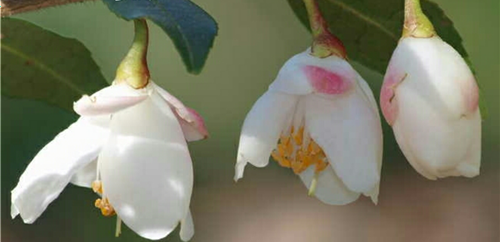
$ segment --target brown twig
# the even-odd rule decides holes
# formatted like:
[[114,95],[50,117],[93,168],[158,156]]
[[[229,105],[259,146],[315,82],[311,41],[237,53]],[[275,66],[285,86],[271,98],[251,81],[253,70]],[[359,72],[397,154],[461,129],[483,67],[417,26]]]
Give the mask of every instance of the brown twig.
[[20,13],[37,10],[50,7],[74,3],[90,1],[96,1],[94,0],[0,0],[1,12],[1,16],[4,17]]

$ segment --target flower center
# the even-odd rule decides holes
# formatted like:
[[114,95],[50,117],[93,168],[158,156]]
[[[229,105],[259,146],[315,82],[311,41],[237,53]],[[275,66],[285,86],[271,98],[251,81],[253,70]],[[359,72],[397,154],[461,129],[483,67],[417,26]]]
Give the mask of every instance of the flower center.
[[307,135],[304,135],[304,126],[302,126],[297,130],[292,126],[289,134],[282,134],[276,148],[271,155],[275,161],[277,161],[281,166],[292,169],[295,174],[299,174],[306,170],[309,166],[315,165],[315,173],[317,174],[325,169],[329,164],[324,152],[318,144],[311,138]]
[[[98,207],[101,211],[102,215],[107,217],[112,216],[116,214],[114,209],[109,202],[108,198],[107,198],[103,196],[102,199],[100,198],[96,200],[94,204],[97,209]],[[102,183],[102,182],[97,180],[93,182],[92,183],[92,188],[94,192],[99,194],[101,195],[103,194]]]

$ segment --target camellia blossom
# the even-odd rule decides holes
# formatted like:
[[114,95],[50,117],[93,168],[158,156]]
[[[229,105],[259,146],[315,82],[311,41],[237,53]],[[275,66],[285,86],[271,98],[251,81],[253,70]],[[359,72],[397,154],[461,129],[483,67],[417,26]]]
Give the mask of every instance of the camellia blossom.
[[282,166],[290,168],[298,175],[309,190],[309,195],[313,195],[325,203],[335,205],[346,204],[356,200],[361,193],[370,197],[376,205],[378,198],[383,146],[382,133],[379,114],[373,94],[368,85],[346,60],[346,53],[342,42],[330,32],[315,0],[304,0],[309,17],[313,39],[312,46],[305,51],[292,57],[280,70],[276,79],[270,86],[268,91],[260,97],[246,117],[241,133],[235,170],[235,180],[241,179],[247,162],[257,167],[263,167],[268,164],[270,156]]
[[12,204],[11,211],[12,219],[19,214],[25,223],[33,223],[70,182],[76,185],[91,188],[101,197],[94,204],[104,216],[117,215],[117,237],[120,232],[121,221],[142,237],[154,240],[163,238],[172,232],[180,222],[180,238],[186,242],[194,235],[194,226],[189,208],[193,184],[193,167],[186,141],[193,141],[206,138],[208,134],[202,118],[193,110],[185,106],[177,99],[149,79],[149,71],[146,64],[147,42],[147,25],[145,20],[135,20],[136,34],[131,50],[119,66],[114,83],[90,96],[84,96],[74,104],[74,109],[81,117],[73,124],[59,134],[36,155],[20,178],[19,182],[12,192],[11,200]]
[[96,206],[100,208],[103,215],[112,215],[116,213],[123,222],[141,236],[150,239],[159,239],[165,237],[181,222],[181,239],[189,240],[194,231],[189,207],[193,182],[192,163],[186,142],[201,139],[208,135],[202,119],[196,112],[184,106],[180,101],[158,86],[151,82],[145,88],[135,89],[124,83],[118,84],[105,88],[91,96],[83,96],[74,106],[75,111],[82,116],[75,123],[59,134],[38,153],[22,175],[18,184],[12,192],[12,207],[11,214],[13,218],[19,214],[26,223],[33,223],[69,182],[84,187],[91,187],[102,196],[96,202]]
[[347,61],[334,55],[324,58],[316,58],[309,49],[287,61],[266,93],[260,97],[246,117],[241,133],[237,159],[235,180],[241,178],[247,163],[261,168],[268,164],[270,155],[282,166],[291,168],[302,180],[307,187],[316,186],[314,195],[324,203],[337,205],[350,203],[358,198],[361,193],[371,197],[376,204],[378,194],[383,144],[380,118],[374,97],[368,85]]
[[406,5],[405,28],[404,34],[393,54],[385,76],[380,99],[381,107],[386,120],[392,127],[399,146],[410,163],[419,173],[429,179],[433,179],[455,176],[473,177],[479,174],[481,150],[481,117],[478,105],[479,91],[474,77],[466,63],[459,53],[437,36],[432,25],[421,11],[419,2],[414,0],[407,0]]

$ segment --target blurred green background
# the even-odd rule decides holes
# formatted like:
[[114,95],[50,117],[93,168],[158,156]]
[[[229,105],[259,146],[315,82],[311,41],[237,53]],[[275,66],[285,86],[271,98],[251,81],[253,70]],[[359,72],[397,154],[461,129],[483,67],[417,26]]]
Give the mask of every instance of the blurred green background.
[[[453,21],[464,40],[464,44],[476,69],[489,110],[489,117],[483,123],[483,152],[481,175],[472,179],[452,178],[436,181],[428,181],[416,173],[405,160],[394,140],[392,132],[384,122],[385,137],[384,158],[379,205],[375,206],[365,197],[348,206],[328,206],[309,196],[301,182],[290,170],[280,168],[274,161],[265,169],[247,167],[245,178],[236,184],[232,181],[239,131],[246,114],[256,100],[267,88],[284,62],[293,55],[304,50],[310,42],[309,35],[293,14],[285,0],[194,0],[218,20],[220,31],[203,72],[197,76],[187,74],[178,54],[164,32],[153,24],[149,60],[153,80],[181,99],[186,104],[199,111],[205,119],[211,135],[210,139],[189,144],[194,162],[195,184],[191,205],[196,231],[192,241],[289,241],[499,241],[499,80],[499,0],[435,0]],[[76,119],[77,115],[34,101],[2,98],[1,211],[2,241],[145,241],[126,227],[119,239],[114,238],[115,219],[102,217],[92,205],[97,196],[90,190],[70,185],[33,225],[24,225],[20,219],[10,220],[10,194],[28,163],[40,148]],[[77,38],[89,48],[108,81],[112,80],[117,65],[129,47],[132,37],[132,23],[119,19],[99,2],[60,7],[17,16],[68,37]],[[382,76],[353,63],[378,96]],[[180,241],[176,231],[163,241]]]

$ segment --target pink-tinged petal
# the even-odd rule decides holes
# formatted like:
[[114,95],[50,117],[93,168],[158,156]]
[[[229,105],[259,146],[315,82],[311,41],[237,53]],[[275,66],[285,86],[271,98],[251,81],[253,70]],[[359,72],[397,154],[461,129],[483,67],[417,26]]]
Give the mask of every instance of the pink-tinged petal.
[[479,106],[479,89],[477,83],[475,79],[468,79],[463,82],[461,86],[462,95],[464,96],[465,106],[467,110],[468,114],[472,114],[476,111]]
[[303,71],[304,71],[309,81],[316,92],[320,93],[333,95],[334,94],[341,94],[347,91],[351,88],[352,83],[339,74],[335,73],[323,68],[311,65],[303,66]]
[[[175,115],[178,119],[184,134],[187,141],[194,141],[204,139],[208,137],[208,131],[205,125],[203,118],[194,110],[186,106],[178,99],[174,96],[169,93],[165,90],[154,83],[152,83],[155,89],[161,97],[169,106],[173,110]],[[160,103],[156,103],[157,105],[161,105]]]
[[385,76],[383,84],[381,89],[380,102],[381,109],[384,116],[389,125],[393,124],[398,114],[398,104],[396,94],[396,89],[399,84],[406,78],[407,74],[403,72],[396,67],[391,63],[388,68],[388,70]]
[[113,85],[104,88],[90,96],[85,95],[74,104],[74,111],[81,116],[90,116],[111,114],[135,105],[143,101],[149,97],[150,88],[149,86],[142,89],[134,89],[125,83]]
[[185,137],[187,141],[195,141],[205,139],[209,136],[208,131],[206,127],[203,119],[195,110],[188,108],[187,108],[190,114],[190,115],[195,121],[190,123],[176,114],[176,118],[177,117],[179,121]]
[[305,95],[313,93],[321,93],[331,95],[345,92],[354,83],[348,83],[356,78],[356,73],[349,63],[343,59],[333,55],[326,58],[318,58],[310,54],[310,49],[305,51],[294,56],[287,61],[280,70],[276,78],[269,88],[270,90],[282,92],[295,95]]
[[186,107],[181,101],[161,87],[154,83],[152,83],[155,89],[160,95],[172,108],[181,118],[186,119],[186,121],[193,121],[190,116],[189,112]]
[[[388,119],[392,126],[397,141],[406,158],[416,171],[429,179],[433,179],[455,176],[473,177],[479,174],[480,160],[481,119],[478,107],[478,88],[473,75],[466,63],[459,53],[438,37],[428,38],[409,38],[401,39],[392,57],[388,72],[386,76],[386,82],[390,81],[396,70],[402,70],[408,74],[404,80],[398,84],[393,102],[397,102],[397,116],[395,120]],[[380,102],[385,116],[384,102]],[[383,92],[380,99],[384,98]]]

